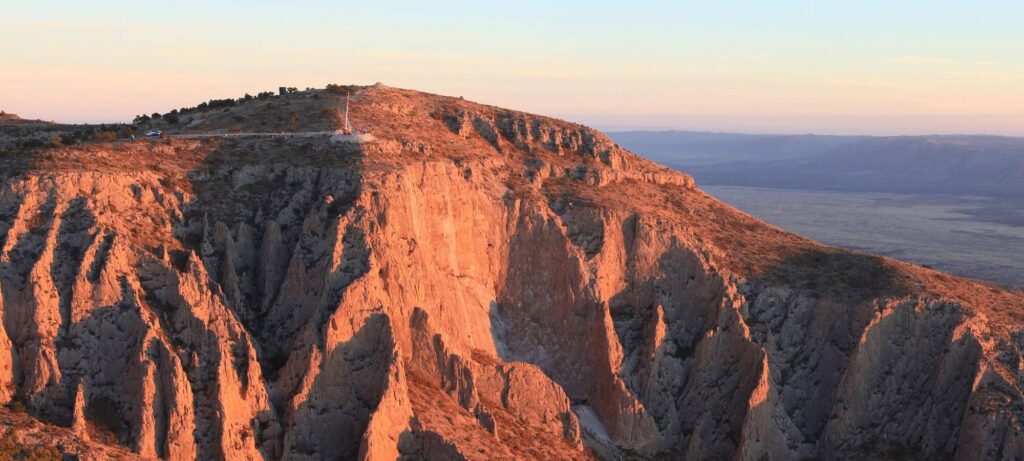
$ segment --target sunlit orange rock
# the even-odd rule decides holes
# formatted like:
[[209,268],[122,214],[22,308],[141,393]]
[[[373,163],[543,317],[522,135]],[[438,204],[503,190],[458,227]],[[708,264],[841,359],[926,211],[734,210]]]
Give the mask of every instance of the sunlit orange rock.
[[325,92],[296,93],[205,116],[186,130],[191,136],[222,130],[287,132],[272,136],[165,137],[159,140],[85,144],[0,157],[0,400],[24,406],[31,416],[4,419],[62,442],[69,453],[108,453],[104,447],[160,459],[694,459],[905,458],[1013,459],[1024,455],[1021,431],[1022,295],[880,257],[826,247],[753,219],[701,192],[691,178],[628,153],[597,131],[576,124],[434,95],[375,85],[353,95],[350,117],[355,128],[374,134],[371,143],[332,142],[329,135],[287,135],[289,131],[333,133],[339,96]]

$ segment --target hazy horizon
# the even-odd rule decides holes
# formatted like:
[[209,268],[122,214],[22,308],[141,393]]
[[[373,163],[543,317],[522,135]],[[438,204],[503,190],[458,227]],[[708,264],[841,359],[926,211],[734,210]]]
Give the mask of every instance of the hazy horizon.
[[[578,114],[563,117],[607,132],[641,131],[679,131],[760,135],[878,136],[930,136],[966,135],[1024,137],[1024,116],[867,116],[855,117],[818,115],[796,116],[741,116],[712,114],[596,115]],[[850,121],[856,122],[856,126],[851,126]]]
[[1024,4],[1011,2],[949,3],[868,1],[850,5],[816,3],[754,4],[735,2],[642,2],[626,5],[610,2],[521,2],[514,8],[464,1],[341,5],[321,0],[278,5],[273,2],[177,2],[174,7],[109,0],[83,4],[42,0],[8,5],[0,22],[0,63],[0,109],[26,117],[69,122],[129,121],[134,115],[193,105],[212,98],[236,97],[285,86],[322,87],[328,83],[386,84],[454,96],[530,112],[558,116],[598,127],[663,128],[761,133],[876,134],[950,133],[1024,135],[1024,65],[1019,50],[1024,34],[1018,23]]
[[[1024,137],[1024,116],[877,116],[858,116],[800,115],[782,116],[768,115],[760,116],[717,114],[546,114],[608,132],[643,131],[678,131],[762,135],[879,136],[980,135]],[[131,116],[121,119],[58,119],[36,116],[0,107],[0,110],[26,118],[67,123],[115,123],[130,122]],[[203,101],[196,101],[191,103],[183,103],[179,108],[194,105]],[[851,126],[849,121],[856,121],[857,126]],[[223,95],[215,98],[228,97],[233,95]]]

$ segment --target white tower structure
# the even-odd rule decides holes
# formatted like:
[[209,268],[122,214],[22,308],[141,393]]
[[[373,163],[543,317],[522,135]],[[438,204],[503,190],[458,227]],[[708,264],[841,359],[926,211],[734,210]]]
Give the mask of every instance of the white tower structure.
[[344,123],[343,133],[346,135],[351,135],[352,131],[351,126],[349,120],[349,105],[350,99],[349,94],[346,94],[345,108]]

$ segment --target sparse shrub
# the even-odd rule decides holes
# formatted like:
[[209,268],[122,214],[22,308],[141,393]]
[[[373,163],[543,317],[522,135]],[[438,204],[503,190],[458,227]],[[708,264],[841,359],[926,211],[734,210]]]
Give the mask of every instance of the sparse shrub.
[[177,114],[175,113],[169,113],[164,115],[163,120],[170,124],[176,124],[179,122],[179,118]]
[[26,461],[60,461],[63,457],[58,450],[52,447],[41,445],[27,445],[17,442],[17,438],[14,434],[14,430],[8,427],[0,438],[0,459],[4,459]]
[[325,87],[327,91],[335,94],[343,95],[353,93],[359,88],[354,85],[345,85],[329,84]]
[[[226,108],[240,104],[244,104],[256,100],[267,100],[275,97],[277,93],[270,91],[264,91],[258,93],[254,96],[248,93],[236,99],[232,98],[222,99],[213,99],[199,104],[193,107],[185,107],[173,110],[163,115],[163,120],[173,119],[169,123],[178,123],[178,115],[207,110],[211,109]],[[135,123],[144,123],[150,120],[150,116],[142,115],[135,118]],[[296,87],[282,87],[285,93],[290,93],[299,91]],[[159,114],[153,114],[152,118],[158,118]],[[172,113],[175,117],[170,117]]]
[[69,132],[62,133],[56,138],[59,138],[59,143],[50,141],[53,147],[70,146],[76,144],[81,141],[89,138],[92,134],[92,130],[77,130]]
[[12,428],[7,428],[0,440],[0,459],[9,460],[34,461],[62,461],[63,455],[54,447],[39,444],[29,445],[23,444],[18,441]]
[[22,140],[18,143],[19,147],[29,149],[45,147],[46,143],[40,139],[36,138],[32,138],[28,139]]
[[92,138],[93,140],[103,142],[109,142],[113,141],[117,139],[117,131],[105,131],[97,131],[93,133]]
[[236,105],[236,100],[228,98],[230,99],[211,99],[207,104],[208,108],[213,109],[222,108],[226,108],[231,107]]
[[8,405],[9,409],[13,412],[22,414],[27,413],[27,408],[23,399],[16,396]]

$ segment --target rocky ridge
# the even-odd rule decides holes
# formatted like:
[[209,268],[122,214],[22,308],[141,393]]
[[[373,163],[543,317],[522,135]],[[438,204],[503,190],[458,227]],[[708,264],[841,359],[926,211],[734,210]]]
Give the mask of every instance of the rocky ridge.
[[[168,139],[131,143],[91,143],[0,160],[0,402],[23,402],[34,417],[98,443],[120,445],[143,457],[167,459],[694,459],[919,458],[1010,459],[1021,456],[1021,360],[1024,296],[880,257],[828,248],[753,219],[703,194],[687,176],[635,156],[592,129],[566,122],[424,93],[377,86],[363,88],[353,99],[352,120],[377,140],[366,144],[333,143],[327,138]],[[322,93],[303,102],[328,115],[339,103],[339,96]]]

